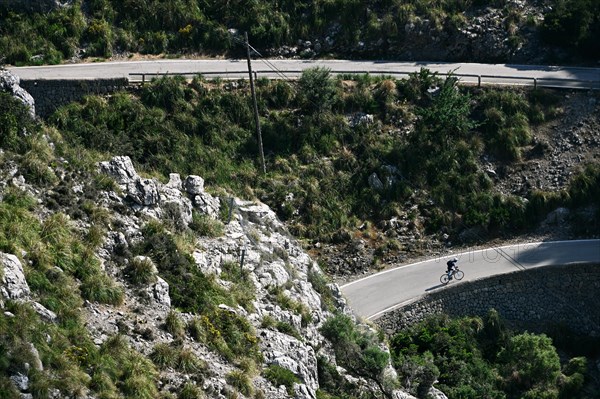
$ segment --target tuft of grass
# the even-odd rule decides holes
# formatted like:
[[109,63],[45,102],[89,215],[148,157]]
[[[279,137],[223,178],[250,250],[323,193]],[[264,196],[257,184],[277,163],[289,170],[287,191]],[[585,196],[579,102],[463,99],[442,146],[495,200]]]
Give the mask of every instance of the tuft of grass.
[[194,373],[208,369],[208,366],[205,361],[196,356],[190,348],[184,347],[179,350],[176,368],[180,371],[186,373]]
[[294,373],[287,369],[275,364],[270,364],[263,372],[264,377],[268,380],[275,386],[279,386],[284,385],[289,395],[293,395],[293,387],[295,383],[300,383],[300,380]]
[[246,357],[260,362],[263,359],[258,346],[258,339],[250,323],[244,318],[227,310],[217,309],[206,315],[202,315],[191,320],[188,326],[188,330],[194,339],[205,344],[220,353],[229,360],[237,358]]
[[181,338],[185,337],[185,325],[176,311],[171,310],[168,314],[165,320],[165,330],[176,338]]
[[150,257],[138,256],[131,261],[129,266],[127,272],[129,279],[133,284],[140,285],[146,285],[155,283],[157,279],[157,275],[158,271],[155,264]]
[[177,350],[173,347],[167,343],[160,343],[155,345],[150,357],[153,362],[157,366],[162,369],[169,368],[175,368],[178,358]]
[[245,372],[237,370],[234,370],[226,375],[226,382],[232,386],[245,396],[248,397],[252,395],[254,390],[252,384],[251,380]]
[[275,327],[277,322],[276,321],[273,317],[269,315],[264,315],[261,321],[261,328],[266,328],[266,329]]
[[123,303],[124,297],[124,293],[122,288],[116,285],[113,279],[105,274],[96,273],[91,275],[85,279],[80,287],[82,297],[91,301],[113,305],[119,305]]
[[297,339],[297,340],[302,341],[303,339],[301,335],[296,328],[289,323],[283,321],[279,321],[275,323],[275,327],[279,332],[292,336]]
[[206,398],[206,396],[199,387],[192,382],[186,382],[183,386],[178,395],[178,399],[202,399]]
[[307,276],[308,280],[316,291],[320,294],[321,302],[321,306],[322,310],[333,312],[335,309],[335,299],[331,290],[328,285],[329,283],[325,275],[318,271],[314,270],[314,268],[310,268]]
[[220,220],[214,219],[208,215],[199,213],[199,212],[194,210],[192,213],[192,221],[188,227],[201,236],[208,237],[221,237],[224,233],[224,224]]

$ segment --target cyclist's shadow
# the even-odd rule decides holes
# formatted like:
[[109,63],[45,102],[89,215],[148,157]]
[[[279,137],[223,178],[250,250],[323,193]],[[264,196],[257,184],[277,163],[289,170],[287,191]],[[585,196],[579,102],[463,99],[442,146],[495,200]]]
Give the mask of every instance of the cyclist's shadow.
[[424,290],[427,292],[443,287],[449,285],[447,284],[440,284],[442,283],[439,284],[435,286],[430,287]]

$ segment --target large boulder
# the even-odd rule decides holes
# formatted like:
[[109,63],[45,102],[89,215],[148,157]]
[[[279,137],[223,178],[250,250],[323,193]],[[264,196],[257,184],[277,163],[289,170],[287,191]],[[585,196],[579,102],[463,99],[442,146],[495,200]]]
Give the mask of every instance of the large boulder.
[[158,205],[160,198],[157,182],[152,179],[143,179],[138,177],[137,179],[127,184],[127,197],[135,203],[142,206],[149,206]]
[[24,299],[29,297],[30,293],[30,289],[25,279],[23,268],[20,261],[15,255],[3,253],[0,253],[0,266],[3,270],[3,276],[1,281],[0,290],[1,295],[6,299]]
[[115,156],[110,161],[100,162],[99,165],[100,171],[114,178],[118,184],[122,185],[126,185],[134,181],[137,177],[139,178],[130,158],[131,157],[125,156]]
[[[0,91],[10,93],[14,97],[23,103],[29,110],[31,116],[35,118],[35,102],[33,98],[27,91],[20,87],[20,78],[8,71],[0,69]],[[0,4],[2,4],[2,0],[0,0]]]

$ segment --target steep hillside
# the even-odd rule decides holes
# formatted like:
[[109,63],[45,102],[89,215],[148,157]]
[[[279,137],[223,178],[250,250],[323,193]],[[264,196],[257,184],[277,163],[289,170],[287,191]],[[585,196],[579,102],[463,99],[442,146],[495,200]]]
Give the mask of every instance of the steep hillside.
[[[500,88],[481,89],[457,85],[456,79],[444,80],[426,70],[401,80],[364,76],[331,77],[325,69],[308,70],[298,82],[260,80],[257,86],[267,175],[261,173],[248,81],[208,81],[199,76],[189,83],[180,78],[158,80],[136,92],[119,93],[108,98],[92,97],[60,109],[48,121],[62,131],[67,142],[97,151],[127,154],[147,171],[167,176],[172,170],[200,174],[213,184],[229,188],[241,196],[260,199],[271,207],[312,254],[322,259],[327,272],[340,277],[360,273],[420,256],[443,254],[456,247],[498,240],[509,240],[524,234],[560,237],[590,237],[598,233],[599,214],[594,199],[598,189],[598,102],[596,93]],[[549,213],[560,207],[572,209],[569,219],[575,227],[571,231],[540,225]]]
[[[219,190],[210,195],[200,176],[171,174],[168,183],[139,175],[129,157],[106,157],[66,143],[57,130],[35,122],[21,101],[1,92],[0,221],[0,349],[0,397],[9,399],[26,397],[41,398],[294,398],[363,397],[384,394],[390,398],[395,385],[389,354],[380,339],[368,326],[357,324],[335,284],[329,284],[319,267],[303,250],[269,208],[258,202],[239,199]],[[350,330],[347,343],[358,346],[341,349],[336,324],[341,322]]]

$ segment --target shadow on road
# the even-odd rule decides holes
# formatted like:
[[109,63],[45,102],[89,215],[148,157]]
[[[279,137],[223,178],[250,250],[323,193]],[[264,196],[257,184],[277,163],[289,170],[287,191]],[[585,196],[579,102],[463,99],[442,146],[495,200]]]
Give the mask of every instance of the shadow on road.
[[435,286],[431,287],[430,287],[424,290],[427,292],[443,287],[447,285],[448,284],[441,284],[441,283]]

